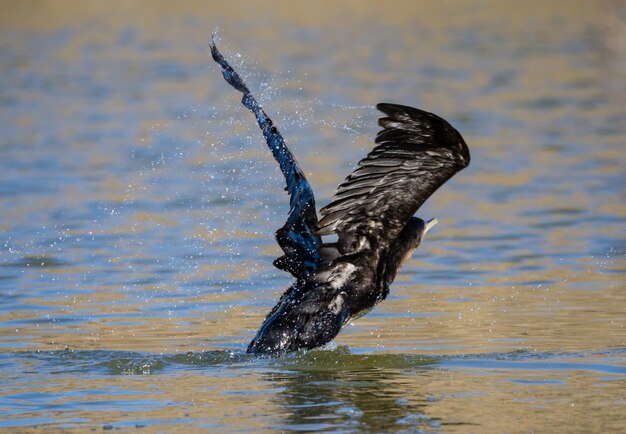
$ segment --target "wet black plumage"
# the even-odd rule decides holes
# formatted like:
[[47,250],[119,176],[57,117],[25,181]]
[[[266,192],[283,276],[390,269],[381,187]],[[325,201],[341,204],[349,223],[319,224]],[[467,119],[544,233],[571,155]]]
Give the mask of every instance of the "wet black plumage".
[[[280,134],[238,75],[211,41],[212,58],[220,65],[226,81],[243,94],[242,103],[255,114],[267,142],[285,177],[290,198],[290,210],[286,224],[276,232],[276,239],[285,254],[273,262],[275,266],[292,274],[297,280],[285,292],[266,318],[246,351],[259,354],[277,354],[320,346],[332,340],[348,320],[363,315],[385,298],[400,266],[419,245],[425,233],[435,224],[436,220],[426,222],[413,216],[426,199],[457,172],[470,163],[470,152],[461,135],[445,120],[429,112],[396,104],[378,104],[377,108],[386,115],[378,120],[382,129],[375,138],[376,146],[338,188],[332,202],[320,210],[322,218],[318,221],[312,189]],[[323,243],[320,236],[334,234],[338,236],[337,243]]]

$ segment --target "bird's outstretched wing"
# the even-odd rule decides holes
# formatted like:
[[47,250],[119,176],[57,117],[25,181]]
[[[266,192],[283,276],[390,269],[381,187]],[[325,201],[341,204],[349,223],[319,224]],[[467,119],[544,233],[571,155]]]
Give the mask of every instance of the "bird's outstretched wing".
[[319,259],[318,249],[321,244],[321,237],[313,231],[318,223],[313,192],[297,162],[287,147],[282,136],[251,93],[246,85],[237,73],[218,50],[213,37],[210,46],[212,57],[220,66],[225,80],[237,90],[243,93],[242,104],[254,113],[268,145],[286,180],[286,189],[290,196],[290,211],[286,222],[283,227],[276,232],[276,238],[285,255],[275,260],[274,265],[278,268],[289,272],[298,278],[302,278],[316,269]]
[[318,222],[317,235],[339,234],[338,247],[341,254],[346,255],[366,250],[379,251],[395,239],[412,216],[428,197],[457,172],[467,166],[470,161],[469,149],[459,132],[443,119],[431,113],[407,106],[383,103],[376,106],[387,116],[379,119],[379,125],[383,127],[374,141],[378,144],[367,156],[358,163],[358,167],[340,184],[332,202],[321,210],[322,219]]

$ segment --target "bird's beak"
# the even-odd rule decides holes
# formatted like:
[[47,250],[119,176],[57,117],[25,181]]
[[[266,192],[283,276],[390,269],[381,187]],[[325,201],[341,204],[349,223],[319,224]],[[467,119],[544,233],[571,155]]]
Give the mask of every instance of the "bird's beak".
[[425,223],[423,234],[424,235],[438,223],[438,219],[434,218],[429,220]]

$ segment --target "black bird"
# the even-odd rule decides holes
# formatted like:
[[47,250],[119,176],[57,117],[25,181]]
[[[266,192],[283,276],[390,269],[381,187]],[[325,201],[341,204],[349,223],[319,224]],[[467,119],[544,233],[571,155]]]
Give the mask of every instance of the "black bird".
[[[468,166],[470,159],[469,149],[459,132],[446,121],[434,114],[407,106],[384,103],[375,106],[387,116],[378,119],[382,129],[375,138],[376,146],[338,188],[332,203],[319,210],[322,218],[318,221],[312,189],[277,129],[253,96],[243,81],[218,50],[213,39],[210,45],[212,57],[221,67],[225,80],[243,95],[242,102],[255,115],[268,145],[286,178],[286,189],[290,196],[290,209],[286,224],[276,232],[276,239],[285,254],[274,261],[276,267],[292,274],[296,280],[270,312],[247,349],[247,353],[276,355],[300,349],[310,349],[330,342],[348,320],[364,315],[389,294],[389,288],[401,265],[419,245],[427,231],[438,222],[434,219],[427,222],[413,216],[425,200],[457,172]],[[339,241],[323,244],[321,236],[336,233]]]

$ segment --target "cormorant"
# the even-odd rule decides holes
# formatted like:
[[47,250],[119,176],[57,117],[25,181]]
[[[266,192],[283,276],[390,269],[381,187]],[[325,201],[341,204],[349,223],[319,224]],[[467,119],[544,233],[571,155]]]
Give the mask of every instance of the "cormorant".
[[[213,37],[210,46],[212,57],[221,67],[225,80],[243,95],[242,102],[255,116],[271,151],[286,179],[286,189],[290,197],[290,209],[286,223],[276,233],[276,239],[284,254],[273,262],[276,267],[292,274],[296,280],[285,292],[267,316],[247,349],[248,353],[277,355],[300,349],[310,349],[327,343],[335,337],[345,323],[366,313],[385,298],[400,266],[419,245],[427,231],[438,222],[434,219],[426,221],[413,216],[426,199],[457,172],[468,166],[470,159],[469,149],[459,132],[439,116],[422,110],[397,104],[381,103],[375,107],[386,115],[378,120],[382,129],[375,138],[376,146],[338,188],[332,202],[320,210],[321,220],[317,217],[313,191],[279,132],[237,73],[218,50]],[[321,236],[336,233],[339,239],[334,243],[323,243]]]

